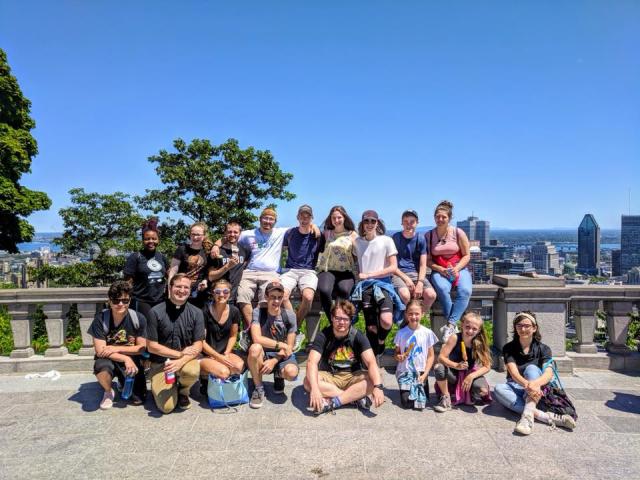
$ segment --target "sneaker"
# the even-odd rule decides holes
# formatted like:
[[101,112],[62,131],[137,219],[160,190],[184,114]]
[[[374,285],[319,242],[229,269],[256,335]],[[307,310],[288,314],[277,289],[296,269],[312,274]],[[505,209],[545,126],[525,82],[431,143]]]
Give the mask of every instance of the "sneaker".
[[137,406],[143,405],[144,404],[146,399],[133,394],[130,401],[132,405]]
[[440,400],[438,404],[434,406],[434,410],[437,412],[442,413],[449,411],[452,409],[450,396],[444,396],[444,395],[440,397]]
[[362,411],[367,412],[371,410],[372,402],[371,398],[367,395],[364,396],[364,397],[354,402],[357,408]]
[[263,388],[258,389],[258,388],[254,389],[254,390],[249,403],[249,406],[254,409],[257,409],[262,407],[265,396],[265,393]]
[[107,410],[112,408],[113,406],[113,402],[115,397],[115,393],[113,389],[109,392],[104,392],[102,400],[100,403],[99,408],[102,410]]
[[293,352],[298,352],[300,349],[302,344],[305,339],[306,338],[304,333],[300,332],[296,335],[295,340],[294,346],[293,348]]
[[561,415],[552,413],[548,413],[549,418],[551,423],[555,426],[565,428],[569,430],[573,430],[576,426],[576,421],[569,415],[565,414]]
[[332,402],[325,402],[324,406],[323,406],[322,410],[318,411],[314,411],[314,416],[319,416],[330,412],[332,415],[336,415],[336,413]]
[[442,328],[441,326],[440,332],[442,336],[442,342],[445,343],[450,336],[459,332],[455,324],[449,323],[445,324]]
[[533,414],[523,414],[519,421],[517,423],[514,431],[522,435],[528,435],[532,434],[534,421]]
[[274,376],[274,384],[273,389],[274,393],[279,394],[284,394],[285,384],[284,378],[280,376]]
[[183,410],[187,410],[187,409],[191,408],[191,402],[188,395],[184,394],[178,394],[178,403],[177,407]]

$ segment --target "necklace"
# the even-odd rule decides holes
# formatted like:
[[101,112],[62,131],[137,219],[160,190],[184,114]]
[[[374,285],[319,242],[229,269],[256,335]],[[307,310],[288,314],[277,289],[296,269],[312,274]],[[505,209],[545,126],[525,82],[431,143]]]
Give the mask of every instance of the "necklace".
[[438,241],[439,244],[444,245],[446,242],[449,231],[449,230],[448,226],[443,236],[440,236],[436,228],[436,234]]

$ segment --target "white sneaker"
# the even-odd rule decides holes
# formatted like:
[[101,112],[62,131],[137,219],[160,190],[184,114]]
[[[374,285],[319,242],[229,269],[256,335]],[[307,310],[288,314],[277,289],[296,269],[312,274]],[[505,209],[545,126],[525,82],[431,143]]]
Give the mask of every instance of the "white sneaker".
[[442,336],[442,342],[445,343],[450,336],[458,333],[458,330],[455,324],[449,323],[447,323],[447,324],[442,327],[441,327],[440,331]]
[[100,403],[99,408],[102,410],[107,410],[112,408],[113,406],[113,401],[115,397],[115,393],[114,393],[113,389],[109,391],[111,392],[104,392],[102,400]]
[[530,435],[533,430],[534,418],[532,413],[527,414],[523,414],[519,421],[517,423],[514,431],[522,435]]
[[552,413],[548,413],[549,418],[552,424],[556,425],[554,426],[565,428],[569,430],[573,430],[576,426],[576,422],[571,416],[566,414],[560,415]]
[[437,412],[442,413],[452,410],[451,399],[449,395],[442,395],[438,404],[434,406],[434,410]]

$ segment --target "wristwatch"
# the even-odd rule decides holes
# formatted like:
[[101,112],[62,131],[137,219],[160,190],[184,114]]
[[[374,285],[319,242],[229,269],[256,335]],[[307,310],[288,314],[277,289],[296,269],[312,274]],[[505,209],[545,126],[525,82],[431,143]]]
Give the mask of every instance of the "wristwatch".
[[383,390],[383,384],[376,384],[372,387],[375,388],[377,388],[381,390]]

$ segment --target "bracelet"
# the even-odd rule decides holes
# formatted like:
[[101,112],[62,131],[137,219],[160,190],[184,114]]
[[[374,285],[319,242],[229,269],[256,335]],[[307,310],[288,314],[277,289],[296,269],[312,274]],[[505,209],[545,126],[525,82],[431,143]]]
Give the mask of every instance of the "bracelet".
[[373,387],[374,389],[377,388],[381,390],[383,390],[383,384],[375,384]]
[[425,280],[423,279],[418,279],[417,282],[422,282],[424,285]]
[[275,347],[273,347],[277,350],[280,350],[279,346],[279,342],[277,341],[276,340]]

